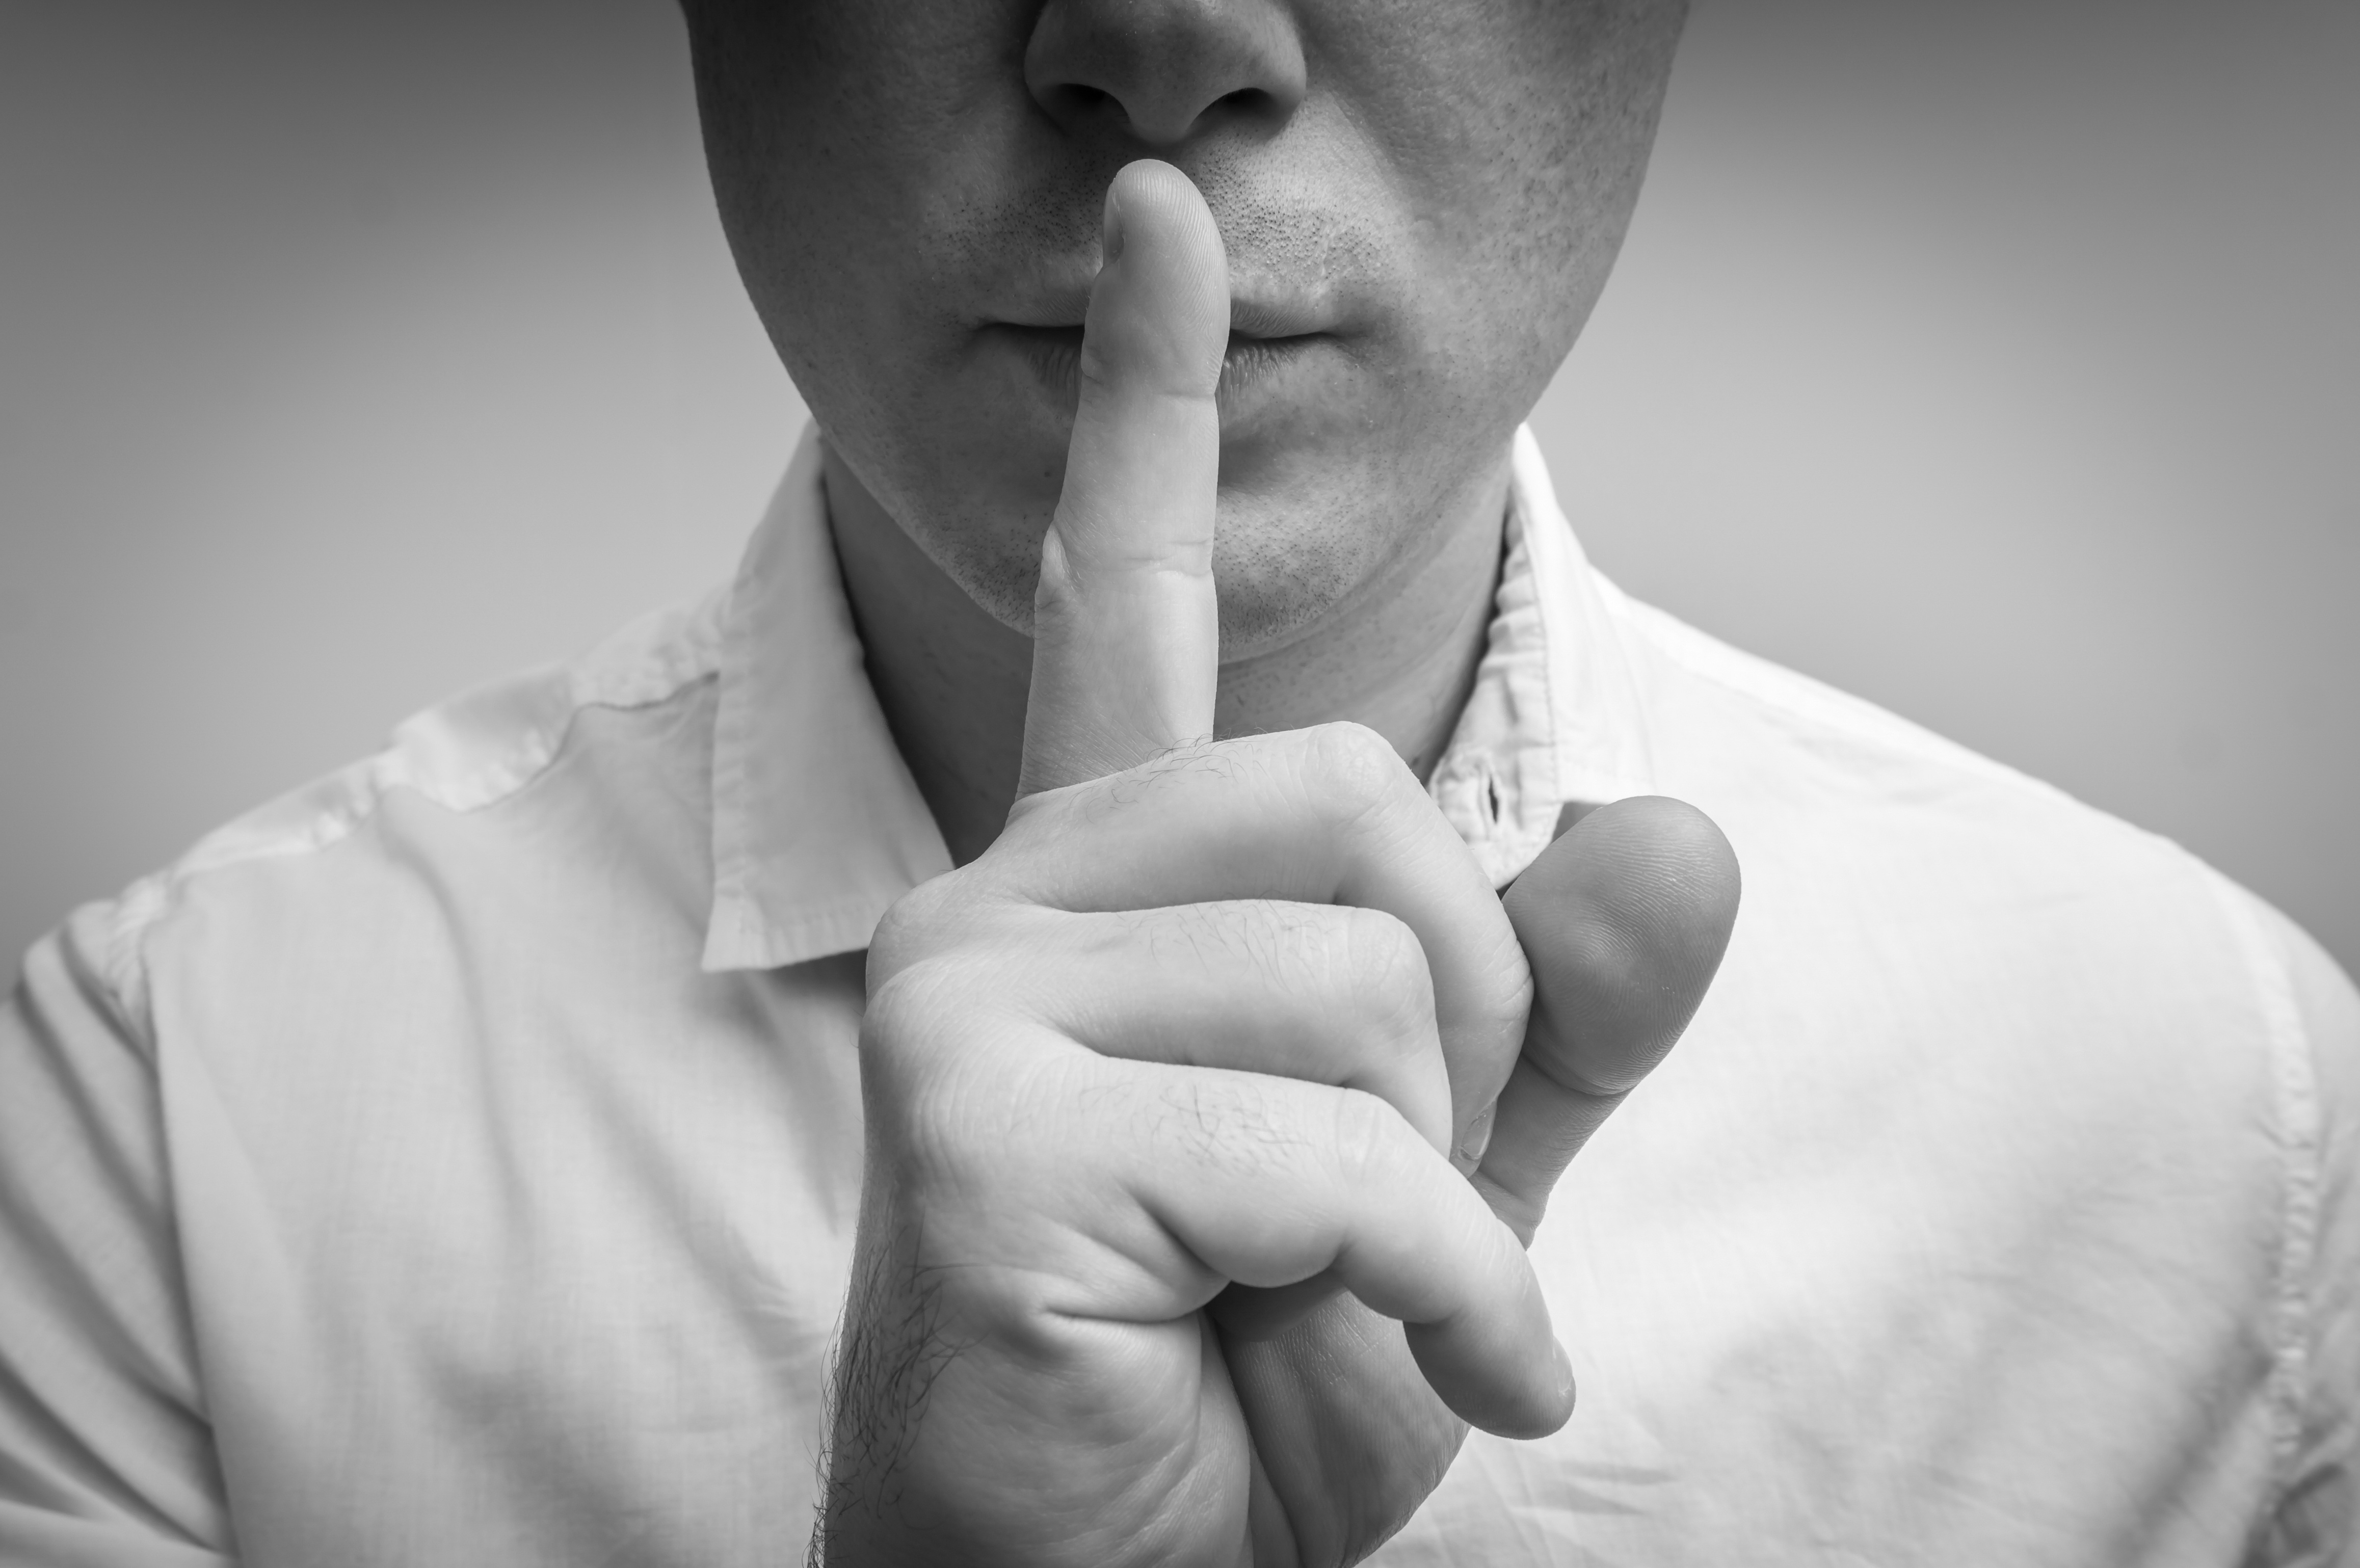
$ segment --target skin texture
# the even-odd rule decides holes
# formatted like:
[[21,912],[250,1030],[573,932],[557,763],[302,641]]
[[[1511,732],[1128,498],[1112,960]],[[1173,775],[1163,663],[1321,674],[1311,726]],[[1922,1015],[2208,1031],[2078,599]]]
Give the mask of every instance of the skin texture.
[[[1736,908],[1735,862],[1712,824],[1676,801],[1620,801],[1585,818],[1502,903],[1419,786],[1420,737],[1456,711],[1495,573],[1506,439],[1586,311],[1627,213],[1679,10],[1667,5],[1335,6],[1139,0],[1026,7],[769,7],[691,14],[717,188],[750,288],[831,441],[831,517],[880,700],[965,864],[897,904],[872,945],[861,1057],[869,1163],[836,1383],[817,1555],[829,1563],[1355,1562],[1400,1526],[1441,1476],[1470,1421],[1511,1436],[1552,1431],[1571,1410],[1570,1375],[1521,1247],[1579,1144],[1678,1034],[1710,979]],[[1060,214],[1094,184],[1089,244]]]
[[[836,1384],[820,1550],[827,1563],[1349,1563],[1393,1531],[1439,1478],[1470,1422],[1514,1437],[1553,1431],[1571,1409],[1570,1371],[1522,1249],[1566,1160],[1686,1022],[1728,934],[1735,869],[1711,824],[1677,802],[1620,802],[1595,811],[1504,905],[1383,737],[1350,723],[1210,742],[1218,621],[1212,559],[1222,276],[1217,234],[1196,190],[1170,165],[1136,163],[1120,173],[1106,203],[1109,259],[1090,301],[1083,395],[1064,493],[1042,555],[1021,797],[1001,836],[970,865],[916,889],[890,910],[872,944],[862,1052],[869,1170]],[[1525,1028],[1539,973],[1539,1028]]]
[[[714,2],[687,8],[719,211],[757,308],[830,443],[829,490],[850,595],[895,735],[962,862],[989,843],[1014,796],[1039,546],[1061,489],[1076,399],[1075,332],[1098,261],[1099,205],[1115,170],[1140,156],[1172,163],[1200,189],[1223,237],[1240,332],[1225,370],[1216,556],[1223,657],[1217,733],[1251,734],[1346,716],[1372,725],[1423,775],[1437,757],[1479,658],[1498,551],[1510,436],[1562,359],[1602,287],[1635,198],[1684,7],[1660,0],[1404,1],[1157,0],[817,5]],[[947,580],[914,588],[923,561]]]

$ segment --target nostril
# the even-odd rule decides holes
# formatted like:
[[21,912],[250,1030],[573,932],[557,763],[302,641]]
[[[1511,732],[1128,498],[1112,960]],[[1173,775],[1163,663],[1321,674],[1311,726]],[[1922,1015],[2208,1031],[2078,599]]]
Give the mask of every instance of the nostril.
[[[1229,116],[1253,118],[1267,113],[1278,102],[1273,93],[1258,88],[1240,88],[1216,98],[1193,118],[1188,128],[1159,123],[1169,107],[1142,93],[1130,103],[1115,93],[1080,82],[1062,83],[1051,90],[1056,114],[1076,122],[1110,117],[1134,132],[1159,140],[1175,139],[1210,119]],[[1140,114],[1133,112],[1135,107],[1147,111],[1149,117],[1143,124]]]
[[1118,137],[1162,148],[1234,128],[1252,136],[1283,125],[1306,97],[1306,65],[1292,7],[1273,0],[1032,0],[1037,12],[1023,49],[1022,76],[1032,102],[1068,135]]
[[1221,96],[1211,107],[1214,112],[1244,121],[1259,121],[1284,117],[1288,103],[1281,95],[1264,88],[1251,87],[1233,91]]
[[1079,114],[1089,114],[1112,102],[1112,95],[1101,89],[1080,83],[1065,83],[1052,89],[1053,94],[1068,112]]

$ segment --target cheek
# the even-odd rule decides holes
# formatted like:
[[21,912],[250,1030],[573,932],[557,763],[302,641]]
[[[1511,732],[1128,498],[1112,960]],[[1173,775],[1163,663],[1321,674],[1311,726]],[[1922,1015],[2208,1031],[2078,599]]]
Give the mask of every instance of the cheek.
[[[1321,611],[1409,540],[1502,446],[1565,354],[1603,281],[1636,187],[1661,86],[1644,50],[1579,0],[1404,0],[1401,5],[1300,4],[1328,78],[1284,138],[1203,180],[1230,240],[1288,266],[1356,276],[1392,307],[1353,375],[1340,375],[1259,451],[1224,451],[1224,615],[1249,642]],[[859,3],[749,6],[727,27],[691,21],[716,195],[750,293],[811,408],[872,492],[978,599],[1015,626],[1028,609],[1039,541],[1062,470],[1063,438],[1029,402],[974,371],[963,309],[978,271],[1093,237],[1105,169],[1046,145],[1022,84],[1022,42],[1036,5]],[[1330,11],[1349,26],[1318,30]]]
[[1412,220],[1424,337],[1445,380],[1462,383],[1470,368],[1528,385],[1534,397],[1568,351],[1603,285],[1635,201],[1685,6],[1662,0],[1547,0],[1523,6],[1472,0],[1418,0],[1397,7],[1336,6],[1338,43],[1335,70],[1371,144],[1381,150]]
[[890,354],[944,261],[935,244],[962,188],[972,189],[978,158],[1010,159],[1004,126],[1022,115],[1023,87],[1007,60],[1020,56],[1024,24],[1020,6],[971,0],[865,0],[859,4],[732,5],[692,9],[691,32],[701,120],[717,205],[743,277],[776,340],[810,344],[798,357],[820,359],[832,340],[863,341]]

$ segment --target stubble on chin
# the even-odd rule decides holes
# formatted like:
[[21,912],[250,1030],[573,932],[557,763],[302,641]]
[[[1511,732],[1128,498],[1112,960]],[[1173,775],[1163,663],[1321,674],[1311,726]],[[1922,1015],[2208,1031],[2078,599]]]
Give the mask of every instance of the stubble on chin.
[[[1377,508],[1360,506],[1352,496],[1335,495],[1287,508],[1223,506],[1217,529],[1215,569],[1219,598],[1222,658],[1225,661],[1267,654],[1312,634],[1385,564],[1400,543],[1371,537],[1384,528]],[[1014,518],[971,510],[905,527],[917,546],[986,613],[1021,636],[1031,637],[1042,539],[1048,524],[1047,517]]]

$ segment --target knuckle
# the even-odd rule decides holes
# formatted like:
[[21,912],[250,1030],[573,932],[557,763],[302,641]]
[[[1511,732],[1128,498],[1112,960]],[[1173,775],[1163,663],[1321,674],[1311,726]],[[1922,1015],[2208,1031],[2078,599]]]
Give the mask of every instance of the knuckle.
[[1251,904],[1234,909],[1218,905],[1180,905],[1151,914],[1141,922],[1150,936],[1150,951],[1160,960],[1181,958],[1193,972],[1207,977],[1221,975],[1237,958],[1257,964],[1266,962],[1272,946],[1265,929],[1268,918],[1264,910]]
[[1063,1146],[1049,1128],[1086,1091],[1058,1057],[1024,1050],[1025,1018],[997,1001],[990,961],[962,955],[924,960],[901,970],[871,996],[861,1025],[862,1094],[881,1163],[900,1188],[950,1193],[981,1192],[1026,1164],[1028,1153]]
[[923,881],[892,903],[880,919],[868,947],[867,975],[872,992],[905,968],[994,940],[1005,931],[1022,899],[1012,898],[978,869],[980,863]]
[[862,1020],[863,1043],[893,1047],[923,1043],[933,1039],[948,1021],[969,1010],[961,1006],[958,966],[933,958],[923,958],[900,965],[880,982],[872,979]]
[[1480,1168],[1469,1180],[1492,1213],[1522,1244],[1529,1245],[1546,1214],[1548,1195],[1546,1187],[1535,1192],[1512,1188]]
[[1388,741],[1368,726],[1351,722],[1337,722],[1317,725],[1305,733],[1307,769],[1317,787],[1319,800],[1340,820],[1353,821],[1376,811],[1396,796],[1407,775],[1405,767]]
[[1387,911],[1350,907],[1340,911],[1337,977],[1354,1013],[1385,1036],[1406,1044],[1431,1036],[1437,1024],[1433,977],[1422,943],[1409,925]]
[[1017,962],[1002,943],[943,949],[916,958],[870,984],[859,1029],[864,1050],[883,1049],[901,1058],[938,1060],[954,1064],[975,1052],[941,1049],[955,1041],[981,1038],[1003,1039],[1022,1029],[1028,1009],[1022,987],[1010,984]]
[[923,1173],[956,1162],[957,1121],[942,1116],[938,1080],[944,1062],[956,1062],[960,1053],[945,1048],[967,1010],[956,1005],[958,988],[938,963],[923,962],[906,967],[871,993],[861,1026],[862,1095],[874,1137],[871,1152],[895,1189],[923,1188]]
[[920,884],[891,904],[881,918],[869,943],[868,967],[872,987],[883,977],[890,976],[943,945],[947,904],[956,895],[952,887],[956,874]]
[[865,965],[872,1003],[876,993],[915,961],[924,949],[922,923],[902,907],[906,899],[890,907],[880,920],[869,948]]
[[1302,1151],[1303,1139],[1268,1085],[1247,1083],[1233,1074],[1188,1071],[1164,1083],[1149,1113],[1153,1125],[1150,1132],[1191,1162],[1232,1174],[1262,1173],[1288,1163]]
[[1233,907],[1240,913],[1225,930],[1232,950],[1248,963],[1262,981],[1283,994],[1317,993],[1349,982],[1342,975],[1338,950],[1349,955],[1349,945],[1338,942],[1332,929],[1336,912],[1324,908],[1281,900],[1252,900]]
[[1425,1149],[1396,1109],[1378,1096],[1354,1090],[1343,1090],[1336,1095],[1330,1154],[1338,1175],[1349,1191],[1383,1191],[1395,1184],[1406,1160],[1406,1143]]

